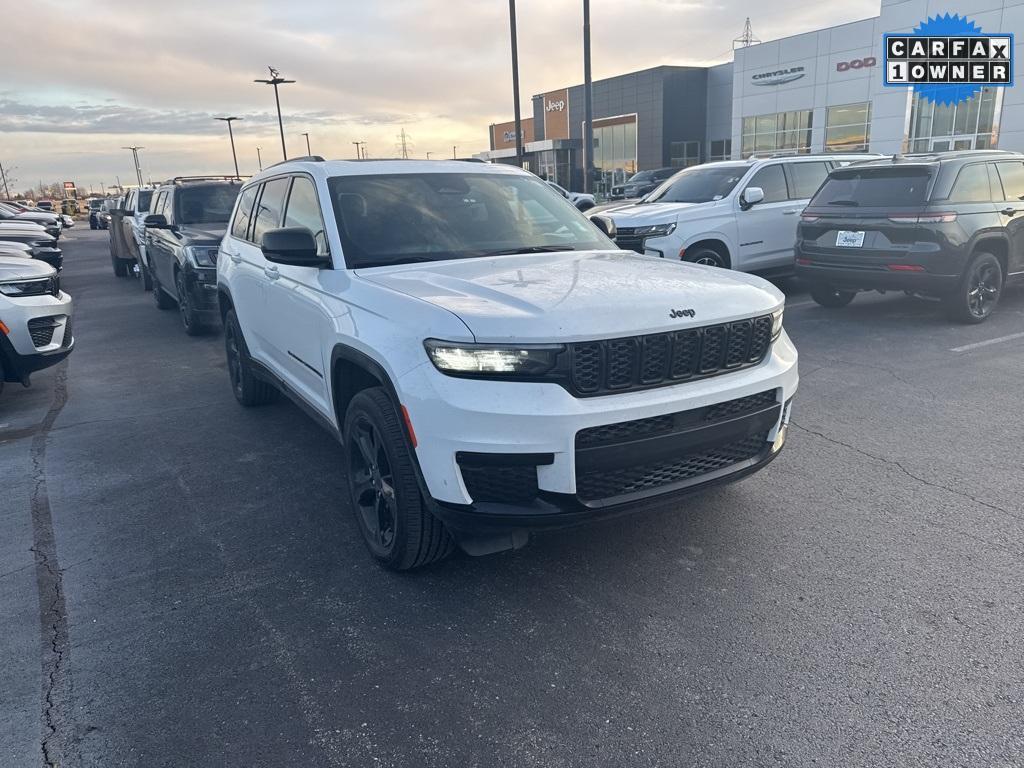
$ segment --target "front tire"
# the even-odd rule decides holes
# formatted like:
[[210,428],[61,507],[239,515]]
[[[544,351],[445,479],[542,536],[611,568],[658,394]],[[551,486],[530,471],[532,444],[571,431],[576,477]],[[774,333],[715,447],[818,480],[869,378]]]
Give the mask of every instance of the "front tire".
[[998,259],[992,254],[983,252],[975,255],[968,265],[954,293],[946,298],[947,311],[952,319],[967,324],[978,324],[987,320],[998,303],[1002,291],[1004,279],[1002,267]]
[[138,271],[137,277],[144,292],[152,291],[153,287],[152,276],[141,257],[136,262],[136,268]]
[[850,304],[856,295],[855,291],[842,290],[833,288],[826,286],[817,285],[812,287],[810,292],[812,300],[823,307],[834,309],[842,308]]
[[175,304],[171,298],[165,291],[159,281],[155,273],[151,273],[152,288],[155,305],[160,310],[168,310],[173,308]]
[[684,254],[683,261],[696,264],[699,264],[721,268],[728,268],[728,264],[725,258],[715,249],[700,247],[691,252],[687,250]]
[[191,336],[202,335],[206,329],[198,317],[193,307],[187,289],[183,273],[179,270],[175,275],[175,284],[177,292],[177,302],[182,323],[186,333]]
[[252,407],[268,404],[276,399],[277,391],[272,385],[258,378],[253,372],[247,347],[235,311],[231,308],[225,317],[225,348],[229,375],[236,400],[243,406]]
[[351,401],[344,420],[344,429],[349,495],[358,527],[372,556],[385,567],[400,571],[420,567],[447,557],[454,549],[454,541],[443,524],[425,508],[418,485],[409,446],[395,406],[383,388],[377,387],[359,391]]

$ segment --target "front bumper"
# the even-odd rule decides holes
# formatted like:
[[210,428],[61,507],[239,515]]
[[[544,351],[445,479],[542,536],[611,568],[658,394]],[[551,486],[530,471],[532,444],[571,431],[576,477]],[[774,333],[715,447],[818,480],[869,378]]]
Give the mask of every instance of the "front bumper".
[[[797,353],[784,332],[762,364],[748,369],[656,389],[577,399],[557,384],[486,381],[452,378],[438,373],[428,361],[398,379],[398,388],[417,437],[416,455],[433,509],[455,532],[559,527],[627,511],[646,502],[741,478],[767,464],[781,448],[790,404],[798,386]],[[769,392],[772,405],[743,423],[722,423],[708,429],[685,430],[655,439],[618,442],[597,450],[580,447],[577,433],[597,427],[672,417]],[[650,484],[638,492],[601,494],[601,473],[632,472],[637,460],[670,465],[675,457],[706,463],[710,471],[671,475],[676,481]],[[476,500],[469,487],[478,487],[470,473],[506,473],[489,485],[500,488],[507,478],[509,498]],[[721,451],[740,442],[747,450],[738,461],[721,463]],[[536,475],[534,497],[520,493],[524,465],[529,479]],[[509,456],[521,458],[520,468],[509,467]]]
[[[0,353],[3,357],[8,380],[27,382],[32,372],[57,364],[71,353],[74,346],[72,327],[73,307],[71,297],[62,291],[58,296],[38,296],[19,298],[0,309],[0,318],[8,329],[8,334],[0,333]],[[43,326],[35,329],[36,338],[46,343],[37,344],[33,337],[32,326]]]

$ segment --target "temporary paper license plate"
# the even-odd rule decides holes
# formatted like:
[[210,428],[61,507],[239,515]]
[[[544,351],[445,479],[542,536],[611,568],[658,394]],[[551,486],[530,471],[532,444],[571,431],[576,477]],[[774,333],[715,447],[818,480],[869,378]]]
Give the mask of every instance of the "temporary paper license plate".
[[865,236],[865,231],[838,231],[836,241],[836,247],[862,247]]

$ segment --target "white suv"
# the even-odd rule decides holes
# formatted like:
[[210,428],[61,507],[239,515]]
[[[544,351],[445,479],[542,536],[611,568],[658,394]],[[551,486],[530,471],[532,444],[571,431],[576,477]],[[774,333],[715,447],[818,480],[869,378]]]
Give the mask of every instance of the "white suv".
[[794,268],[794,249],[799,214],[833,168],[878,155],[806,155],[709,163],[688,168],[676,174],[636,204],[601,211],[601,215],[611,217],[617,228],[616,242],[622,247],[651,255],[749,272],[791,272]]
[[72,298],[60,290],[58,273],[49,265],[33,259],[16,256],[0,256],[0,390],[5,382],[20,382],[27,387],[32,372],[57,364],[72,351],[74,344],[71,325],[72,309]]
[[301,160],[266,169],[243,186],[218,257],[217,277],[230,378],[236,398],[244,405],[260,405],[281,389],[343,441],[351,506],[371,553],[389,567],[405,570],[441,558],[457,543],[470,553],[481,554],[522,545],[532,529],[579,524],[645,500],[739,478],[764,466],[781,449],[798,380],[796,351],[782,328],[783,295],[759,277],[658,260],[618,250],[602,231],[536,176],[510,166],[457,162]]

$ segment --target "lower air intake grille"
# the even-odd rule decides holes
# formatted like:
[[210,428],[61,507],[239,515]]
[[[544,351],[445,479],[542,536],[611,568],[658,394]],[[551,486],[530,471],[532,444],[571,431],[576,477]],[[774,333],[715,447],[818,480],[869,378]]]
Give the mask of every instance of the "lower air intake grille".
[[466,489],[474,502],[503,502],[508,503],[528,501],[536,498],[539,492],[536,466],[468,466],[460,463],[460,469]]
[[52,343],[52,339],[55,329],[58,325],[55,318],[49,317],[42,317],[28,320],[28,327],[34,346],[38,348],[44,347]]
[[598,501],[640,492],[647,492],[707,474],[759,456],[765,449],[769,432],[765,431],[716,447],[683,455],[666,462],[629,467],[616,470],[581,473],[577,474],[577,496],[584,501]]

